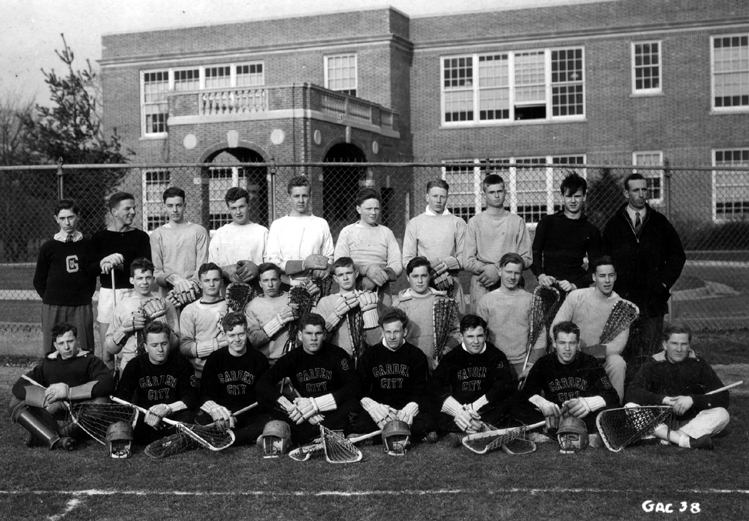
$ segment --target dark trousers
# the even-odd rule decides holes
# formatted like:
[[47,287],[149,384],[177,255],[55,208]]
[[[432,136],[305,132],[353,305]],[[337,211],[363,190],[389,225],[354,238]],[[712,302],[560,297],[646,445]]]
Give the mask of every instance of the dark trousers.
[[[176,433],[176,428],[162,421],[156,429],[145,423],[145,414],[140,413],[134,431],[134,443],[141,445],[147,445],[157,440]],[[191,410],[181,410],[169,417],[169,419],[185,423],[192,423],[195,418],[195,412]]]
[[[236,417],[234,428],[231,429],[235,436],[235,441],[232,445],[254,445],[262,433],[266,424],[273,419],[269,413],[261,411],[253,413],[255,411],[248,411]],[[196,423],[203,425],[207,425],[215,422],[208,413],[201,411],[196,418]]]
[[[353,398],[345,401],[339,405],[336,410],[321,413],[324,417],[322,425],[332,430],[347,431],[348,429],[351,414],[360,412],[361,407],[358,399]],[[277,419],[285,422],[289,424],[291,428],[292,441],[299,446],[307,443],[320,436],[320,431],[319,427],[305,420],[300,424],[296,424],[291,421],[286,413],[274,408],[271,414],[273,419]]]
[[[430,432],[437,430],[437,424],[435,418],[430,414],[425,412],[421,412],[414,417],[411,427],[411,439],[415,441],[421,441]],[[358,416],[357,420],[348,428],[346,434],[365,434],[373,432],[379,429],[378,425],[374,421],[366,411],[362,411]]]

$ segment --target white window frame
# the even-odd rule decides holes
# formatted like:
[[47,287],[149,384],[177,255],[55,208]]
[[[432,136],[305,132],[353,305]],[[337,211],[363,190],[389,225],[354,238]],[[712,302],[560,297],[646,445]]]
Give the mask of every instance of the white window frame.
[[[324,56],[324,83],[326,88],[332,91],[348,94],[354,96],[358,96],[358,57],[356,53],[340,53],[338,54],[328,55]],[[353,76],[354,85],[353,89],[348,89],[334,88],[330,86],[330,61],[341,58],[353,58],[354,62],[354,78]],[[348,91],[354,91],[352,93]]]
[[[170,69],[155,69],[153,70],[140,71],[140,99],[141,129],[143,137],[164,137],[168,134],[167,130],[168,110],[168,103],[166,100],[157,102],[146,102],[146,94],[145,90],[146,82],[146,75],[153,74],[163,73],[167,74],[167,88],[166,92],[169,92],[173,76]],[[158,112],[164,115],[164,131],[158,132],[150,132],[147,123],[147,115],[146,107],[166,104],[166,112]]]
[[[662,94],[663,78],[662,49],[662,41],[658,40],[652,41],[637,41],[631,42],[631,83],[632,95],[637,96],[644,96],[658,94]],[[636,61],[637,57],[637,47],[646,45],[658,45],[657,58],[657,64],[637,65]],[[637,70],[640,69],[657,69],[658,87],[637,88]]]
[[[724,149],[712,149],[712,161],[714,169],[712,173],[712,185],[711,189],[712,199],[712,218],[715,223],[723,223],[746,219],[749,215],[749,181],[745,184],[726,185],[718,186],[718,175],[721,166],[726,167],[740,167],[744,166],[749,167],[749,148],[728,148]],[[738,217],[734,219],[723,217],[719,217],[717,209],[719,203],[724,201],[719,201],[718,190],[726,186],[733,186],[740,187],[742,193],[746,194],[747,212],[735,213],[731,214]],[[746,154],[747,159],[744,164],[742,159],[737,163],[732,161],[731,165],[722,164],[718,166],[718,153],[727,153],[725,152]],[[749,174],[738,172],[734,172],[738,175],[745,175],[749,177]],[[724,173],[734,173],[729,171]],[[724,211],[721,215],[725,215]]]
[[[726,113],[749,112],[749,33],[741,34],[725,34],[712,36],[710,40],[710,56],[711,78],[711,108],[714,113]],[[730,74],[731,72],[724,73],[723,71],[717,73],[715,60],[716,56],[716,49],[715,44],[716,40],[729,39],[731,38],[746,39],[747,43],[746,47],[743,53],[746,60],[745,65],[737,70],[732,71],[733,73],[746,74],[745,85],[746,90],[739,95],[742,97],[748,97],[746,103],[735,106],[716,106],[716,78],[722,74]]]
[[[632,173],[640,173],[647,180],[649,193],[652,195],[654,188],[654,181],[658,180],[658,188],[660,197],[647,199],[649,204],[654,205],[663,203],[663,196],[665,187],[664,182],[664,169],[649,168],[664,165],[663,151],[635,151],[632,155],[632,164],[636,167],[641,167],[641,170],[634,168]],[[652,157],[657,156],[657,164],[651,164],[640,162],[647,157]]]
[[[163,192],[171,186],[171,175],[169,170],[160,168],[143,170],[142,175],[142,229],[149,233],[169,221],[163,206]],[[151,180],[148,177],[153,174],[165,174],[165,179]],[[154,226],[151,226],[150,220],[155,222]],[[157,189],[151,189],[152,185],[158,187]]]
[[[440,56],[440,117],[441,125],[447,127],[474,126],[488,126],[559,121],[580,121],[586,119],[586,91],[585,48],[581,46],[561,47],[515,51],[501,51],[485,53]],[[543,53],[544,59],[544,68],[545,118],[517,119],[516,108],[524,106],[539,106],[541,104],[516,102],[516,93],[518,86],[516,80],[516,56],[528,54]],[[473,118],[463,121],[447,121],[446,104],[446,92],[451,92],[445,88],[445,60],[469,59],[472,72],[470,83],[457,88],[471,93]],[[552,76],[560,71],[552,71],[552,58],[553,52],[580,51],[582,80],[552,82]],[[509,111],[508,118],[480,120],[481,109],[480,102],[482,91],[503,89],[508,88],[508,103]],[[554,89],[572,85],[581,87],[582,101],[582,114],[566,115],[554,115]],[[479,57],[506,57],[507,65],[507,85],[481,86]],[[567,104],[558,104],[557,107],[567,107]]]

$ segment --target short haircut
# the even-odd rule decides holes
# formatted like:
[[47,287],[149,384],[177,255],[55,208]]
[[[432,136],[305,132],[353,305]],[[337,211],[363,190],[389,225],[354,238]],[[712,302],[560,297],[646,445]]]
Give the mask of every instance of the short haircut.
[[461,334],[470,329],[474,329],[478,327],[482,327],[485,331],[487,328],[487,322],[481,317],[477,315],[471,314],[466,314],[460,321],[460,330]]
[[67,322],[61,322],[54,325],[51,330],[51,335],[54,343],[58,337],[65,335],[67,332],[72,331],[75,338],[77,338],[78,331],[76,326]]
[[518,264],[521,266],[521,270],[524,266],[524,262],[522,258],[519,254],[515,253],[506,253],[500,258],[499,265],[500,268],[504,268],[508,264],[512,263],[513,264]]
[[428,194],[430,190],[435,187],[443,189],[449,192],[449,184],[445,180],[441,179],[433,179],[428,182],[426,187],[426,191]]
[[130,266],[130,275],[133,276],[135,275],[135,271],[139,269],[142,271],[149,271],[154,272],[155,268],[154,264],[148,259],[144,257],[140,257],[133,260]]
[[79,208],[77,204],[71,199],[60,199],[56,205],[54,213],[55,216],[59,215],[61,210],[71,210],[75,215],[79,215]]
[[309,188],[311,193],[311,185],[309,180],[306,176],[300,175],[301,176],[296,176],[289,180],[287,184],[287,193],[291,194],[292,189],[298,187],[305,187]]
[[630,181],[641,180],[645,180],[644,176],[638,173],[632,173],[625,178],[624,183],[624,188],[625,190],[629,190],[629,183]]
[[504,184],[504,180],[500,175],[496,174],[488,174],[482,182],[482,188],[485,193],[487,188],[492,185],[500,184]]
[[118,192],[109,197],[108,201],[109,209],[110,211],[115,209],[119,207],[122,201],[131,200],[136,200],[133,194],[125,192]]
[[238,187],[232,187],[227,191],[224,199],[227,205],[228,206],[237,201],[244,198],[247,203],[249,203],[250,199],[249,193],[244,188]]
[[578,326],[574,322],[570,321],[562,321],[555,325],[552,330],[553,334],[553,340],[556,341],[558,337],[559,333],[572,334],[574,333],[576,335],[578,342],[580,339],[580,330]]
[[167,324],[158,320],[154,320],[149,323],[143,330],[143,338],[146,343],[149,334],[159,334],[163,333],[167,335],[168,340],[170,335],[171,330]]
[[692,337],[692,330],[686,324],[682,323],[671,323],[666,326],[663,330],[662,335],[662,341],[667,342],[673,334],[688,334],[688,339],[691,343]]
[[611,265],[616,272],[616,265],[611,257],[606,255],[600,257],[593,260],[591,267],[592,272],[595,272],[598,267],[601,266]]
[[277,265],[273,263],[269,262],[265,262],[258,266],[258,277],[265,273],[272,270],[276,272],[276,275],[280,278],[282,274],[281,268]]
[[163,202],[166,203],[167,198],[177,197],[181,197],[185,202],[185,191],[180,188],[176,187],[168,187],[163,193]]
[[406,313],[402,309],[393,307],[385,311],[380,317],[379,324],[382,328],[386,324],[398,321],[400,321],[404,329],[408,327],[409,323],[409,319]]
[[224,332],[229,332],[233,330],[236,326],[240,325],[247,329],[247,321],[246,317],[244,313],[236,312],[229,312],[222,318],[221,323],[223,327]]
[[426,266],[427,268],[431,268],[431,264],[430,264],[429,260],[422,256],[417,256],[409,261],[406,267],[406,272],[409,276],[413,271],[415,269],[422,266]]
[[575,194],[578,190],[582,190],[582,194],[585,195],[587,191],[587,182],[585,178],[574,172],[567,175],[562,182],[560,186],[560,191],[563,196],[567,195],[571,196]]
[[198,271],[198,279],[200,280],[204,274],[210,271],[219,271],[219,273],[223,278],[223,273],[221,269],[217,264],[210,262],[202,264]]
[[357,193],[356,200],[356,206],[360,206],[367,200],[371,199],[375,199],[381,203],[381,198],[379,193],[375,189],[369,188],[363,188]]
[[356,266],[352,258],[343,256],[335,260],[332,268],[334,273],[336,268],[342,268],[353,267],[356,271]]
[[325,330],[325,319],[320,315],[316,313],[308,313],[301,317],[299,324],[299,332],[303,331],[307,325],[318,326]]

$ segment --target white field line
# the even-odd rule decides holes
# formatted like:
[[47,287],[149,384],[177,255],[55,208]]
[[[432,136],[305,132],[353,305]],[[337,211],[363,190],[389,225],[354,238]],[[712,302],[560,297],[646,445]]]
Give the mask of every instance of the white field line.
[[[496,494],[521,493],[534,495],[545,494],[617,494],[628,493],[653,494],[652,489],[610,489],[588,488],[501,488],[499,489],[448,489],[426,490],[381,490],[359,491],[290,491],[286,492],[276,491],[193,491],[113,490],[0,490],[0,495],[46,495],[50,494],[80,496],[84,497],[118,495],[147,496],[174,496],[219,497],[239,496],[256,497],[326,497],[331,496],[342,497],[383,496],[419,496]],[[721,495],[734,494],[749,495],[749,489],[720,489],[707,488],[703,489],[675,489],[667,492],[674,495],[684,494]]]
[[69,500],[65,509],[62,513],[54,516],[49,516],[47,519],[50,521],[58,521],[64,517],[72,511],[82,503],[82,500],[75,497]]

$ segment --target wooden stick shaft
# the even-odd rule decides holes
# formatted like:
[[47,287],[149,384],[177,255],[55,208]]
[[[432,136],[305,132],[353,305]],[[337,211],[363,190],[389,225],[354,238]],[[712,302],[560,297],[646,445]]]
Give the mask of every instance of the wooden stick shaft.
[[743,384],[745,382],[742,380],[722,387],[709,392],[705,393],[705,395],[710,395],[719,393],[725,391]]

